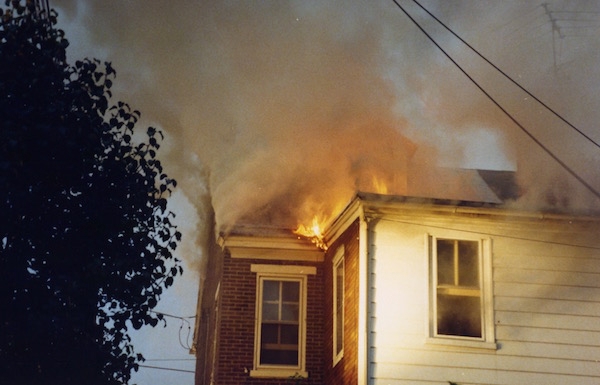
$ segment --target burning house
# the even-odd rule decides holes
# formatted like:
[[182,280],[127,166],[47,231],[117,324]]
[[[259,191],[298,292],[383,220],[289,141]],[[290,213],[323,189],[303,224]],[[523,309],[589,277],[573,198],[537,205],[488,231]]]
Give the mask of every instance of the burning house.
[[[315,227],[312,236],[299,235],[290,230],[237,226],[211,242],[207,276],[200,288],[195,339],[196,384],[439,384],[597,384],[599,380],[600,328],[600,216],[531,212],[508,207],[487,187],[467,199],[416,198],[398,195],[360,193],[322,229]],[[479,177],[494,188],[490,172]],[[473,174],[458,176],[473,181]]]

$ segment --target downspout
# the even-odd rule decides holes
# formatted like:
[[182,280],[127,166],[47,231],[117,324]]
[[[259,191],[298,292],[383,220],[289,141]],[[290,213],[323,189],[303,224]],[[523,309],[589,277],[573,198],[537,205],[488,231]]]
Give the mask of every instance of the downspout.
[[358,311],[358,366],[357,370],[358,378],[358,385],[368,385],[368,366],[369,332],[368,328],[369,324],[368,319],[369,297],[369,281],[368,276],[369,258],[368,221],[365,217],[364,211],[361,206],[359,229],[359,257],[358,266],[359,264],[358,285],[359,294],[358,303],[359,304]]

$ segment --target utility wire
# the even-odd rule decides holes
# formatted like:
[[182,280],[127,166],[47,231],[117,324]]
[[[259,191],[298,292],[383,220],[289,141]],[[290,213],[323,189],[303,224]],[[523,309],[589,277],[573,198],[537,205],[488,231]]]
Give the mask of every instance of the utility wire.
[[[178,336],[179,340],[179,343],[182,348],[187,350],[191,349],[191,344],[189,343],[191,332],[191,324],[188,319],[196,318],[196,316],[190,316],[184,317],[156,311],[150,309],[149,312],[162,315],[163,316],[181,320],[181,324],[179,330]],[[187,336],[182,340],[182,334],[184,323],[187,325]]]
[[178,357],[180,358],[174,357],[172,358],[144,358],[144,362],[157,361],[196,361],[196,359],[194,358],[184,358]]
[[463,39],[427,9],[416,0],[412,1],[419,6],[423,10],[454,36],[458,39],[482,59],[485,61],[506,78],[532,98],[570,127],[596,146],[600,148],[600,144],[594,140],[589,136],[579,129],[542,101],[522,86],[516,81],[484,56],[476,49]]
[[149,310],[149,312],[162,315],[164,316],[182,320],[185,319],[197,318],[196,317],[196,315],[190,316],[178,316],[162,312],[151,310]]
[[[192,348],[189,342],[191,331],[191,326],[190,322],[182,318],[182,322],[180,326],[178,335],[179,337],[179,343],[181,347],[188,350]],[[184,321],[187,325],[187,335],[184,340],[182,340],[182,330],[184,326]],[[185,341],[185,345],[184,342],[182,341]]]
[[139,367],[155,369],[161,370],[172,371],[182,372],[189,373],[195,373],[195,371],[190,370],[178,369],[172,368],[160,367],[148,365],[141,365],[140,363]]
[[584,186],[593,194],[600,199],[600,191],[598,191],[550,150],[517,120],[500,104],[471,76],[463,69],[461,65],[456,62],[430,35],[398,2],[398,0],[392,0],[402,11],[419,29],[465,76],[495,105],[532,140],[564,169]]

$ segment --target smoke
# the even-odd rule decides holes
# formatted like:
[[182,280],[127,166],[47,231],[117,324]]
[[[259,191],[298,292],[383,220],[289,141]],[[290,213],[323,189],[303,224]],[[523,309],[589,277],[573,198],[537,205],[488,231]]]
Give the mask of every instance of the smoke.
[[[468,74],[526,130],[546,147],[545,151],[478,89],[439,51],[426,57],[419,67],[421,75],[413,84],[413,89],[421,102],[420,110],[400,108],[403,114],[411,117],[411,130],[407,135],[420,144],[425,143],[435,146],[446,163],[466,165],[476,158],[480,166],[488,157],[496,160],[501,169],[516,170],[522,196],[514,205],[525,209],[585,211],[598,208],[599,199],[553,159],[548,152],[556,156],[580,178],[598,191],[600,180],[597,170],[600,160],[598,146],[590,142],[517,87],[433,21],[424,21],[423,25]],[[581,130],[600,144],[600,134],[597,128],[599,99],[596,90],[600,81],[598,41],[600,4],[582,1],[565,2],[557,1],[541,3],[461,1],[425,3],[429,9],[499,68]],[[496,140],[496,147],[484,145],[478,137]],[[416,7],[407,7],[417,14],[428,18]],[[457,144],[466,135],[472,140]],[[403,64],[414,67],[413,60]],[[404,61],[399,55],[398,64]],[[400,88],[405,84],[400,78]]]
[[[524,197],[517,203],[528,208],[592,208],[598,200],[563,170],[487,99],[448,59],[443,56],[391,1],[320,2],[213,1],[121,2],[61,0],[53,2],[59,9],[74,57],[93,56],[112,61],[118,72],[116,95],[141,110],[146,120],[163,128],[169,137],[165,162],[189,201],[197,207],[201,223],[209,217],[207,205],[213,205],[218,229],[225,230],[238,222],[250,220],[292,227],[316,214],[327,218],[343,207],[357,190],[373,190],[383,185],[388,193],[411,194],[409,175],[427,180],[427,175],[436,175],[438,166],[516,170]],[[556,65],[550,21],[542,6],[530,2],[428,1],[423,4],[507,73],[597,139],[598,99],[595,90],[600,81],[599,40],[589,37],[565,39]],[[558,121],[425,16],[414,4],[406,2],[406,7],[458,61],[518,119],[589,182],[598,186],[598,149]],[[550,1],[549,6],[556,10],[600,11],[600,4],[583,1]],[[427,184],[435,189],[435,180]]]

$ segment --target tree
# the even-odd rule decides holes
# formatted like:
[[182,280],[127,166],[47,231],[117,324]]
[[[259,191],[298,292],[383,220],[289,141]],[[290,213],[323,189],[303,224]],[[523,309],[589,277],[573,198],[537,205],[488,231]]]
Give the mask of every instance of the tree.
[[172,222],[174,216],[167,208],[167,198],[177,183],[165,174],[157,155],[163,133],[151,127],[140,133],[136,126],[141,114],[122,102],[112,103],[110,90],[116,73],[110,64],[88,59],[69,65],[66,59],[67,40],[56,26],[56,11],[40,12],[33,1],[8,0],[0,11],[0,281],[0,377],[2,382],[12,384],[125,384],[144,357],[135,352],[127,332],[128,327],[155,326],[164,318],[153,311],[161,294],[183,270],[173,253],[181,236]]

